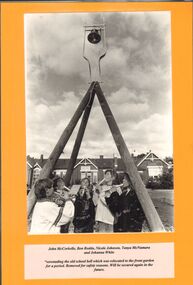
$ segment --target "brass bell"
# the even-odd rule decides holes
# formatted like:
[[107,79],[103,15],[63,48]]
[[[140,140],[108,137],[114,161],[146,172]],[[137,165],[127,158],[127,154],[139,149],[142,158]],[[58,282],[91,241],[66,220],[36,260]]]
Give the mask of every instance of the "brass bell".
[[90,43],[95,44],[99,43],[101,40],[101,35],[100,35],[98,30],[97,29],[93,29],[93,31],[92,29],[90,33],[89,33],[87,38]]

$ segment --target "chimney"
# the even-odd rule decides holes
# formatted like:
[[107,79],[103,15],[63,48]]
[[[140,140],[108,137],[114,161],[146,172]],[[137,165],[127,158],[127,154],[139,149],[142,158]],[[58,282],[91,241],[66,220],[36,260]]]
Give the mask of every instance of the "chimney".
[[118,161],[117,156],[114,156],[114,168],[117,169],[118,165]]
[[131,152],[131,157],[133,157],[133,159],[136,155],[136,150],[133,150],[132,154]]
[[43,154],[41,154],[40,159],[40,160],[43,164]]
[[103,155],[101,155],[99,156],[100,160],[103,160],[104,156],[103,158]]

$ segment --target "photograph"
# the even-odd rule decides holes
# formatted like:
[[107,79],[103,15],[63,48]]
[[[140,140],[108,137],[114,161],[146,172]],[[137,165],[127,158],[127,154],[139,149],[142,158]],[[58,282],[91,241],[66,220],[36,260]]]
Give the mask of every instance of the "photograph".
[[26,189],[28,234],[33,235],[90,233],[112,233],[174,232],[173,138],[171,30],[171,11],[144,11],[146,12],[62,13],[25,13],[24,19],[25,92],[26,134]]

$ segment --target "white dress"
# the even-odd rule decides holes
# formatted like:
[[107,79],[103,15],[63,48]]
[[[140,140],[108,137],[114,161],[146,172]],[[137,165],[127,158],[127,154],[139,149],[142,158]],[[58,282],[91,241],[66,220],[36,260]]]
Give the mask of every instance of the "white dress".
[[95,220],[98,221],[108,224],[113,225],[114,221],[114,218],[109,209],[106,203],[105,196],[106,191],[107,191],[113,187],[111,186],[103,185],[102,188],[101,193],[99,195],[98,204],[97,204]]

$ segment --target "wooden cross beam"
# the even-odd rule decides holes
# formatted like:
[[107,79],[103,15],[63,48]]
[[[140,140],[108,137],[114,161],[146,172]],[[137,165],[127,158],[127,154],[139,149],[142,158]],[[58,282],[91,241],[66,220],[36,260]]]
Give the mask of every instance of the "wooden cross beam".
[[[123,161],[127,172],[130,178],[137,195],[145,214],[148,223],[150,227],[151,231],[165,231],[164,227],[159,216],[143,183],[132,158],[129,152],[113,115],[98,82],[92,82],[86,94],[82,100],[75,113],[68,125],[64,131],[51,154],[43,168],[40,174],[39,179],[44,178],[49,176],[53,170],[58,159],[70,137],[76,125],[84,110],[85,110],[83,117],[76,140],[74,146],[69,165],[69,168],[65,179],[66,185],[69,185],[73,169],[75,164],[87,123],[94,98],[95,93],[96,93],[105,117],[110,129],[116,145]],[[29,216],[36,202],[36,198],[34,193],[34,189],[33,187],[28,196],[28,216]]]
[[95,93],[95,92],[94,88],[90,98],[90,99],[85,109],[81,123],[74,145],[73,149],[68,166],[68,167],[64,180],[66,186],[69,186],[72,174],[76,161],[79,151],[81,144],[85,131],[90,113],[94,99]]
[[122,159],[124,163],[127,173],[128,173],[138,198],[144,211],[147,221],[152,231],[165,231],[164,227],[159,216],[147,191],[138,172],[133,160],[130,154],[117,124],[108,104],[104,95],[100,87],[99,83],[96,83],[95,88],[96,93],[102,109],[105,117],[110,129],[116,145]]
[[[63,132],[55,147],[49,157],[43,168],[40,173],[39,179],[45,178],[49,176],[53,170],[58,159],[63,151],[65,146],[69,139],[78,121],[82,114],[90,99],[91,94],[93,94],[94,87],[96,82],[92,82],[86,94],[83,98],[78,107],[72,118]],[[28,217],[29,217],[31,213],[36,202],[36,197],[34,192],[34,188],[33,186],[28,196],[28,206],[27,204]]]

